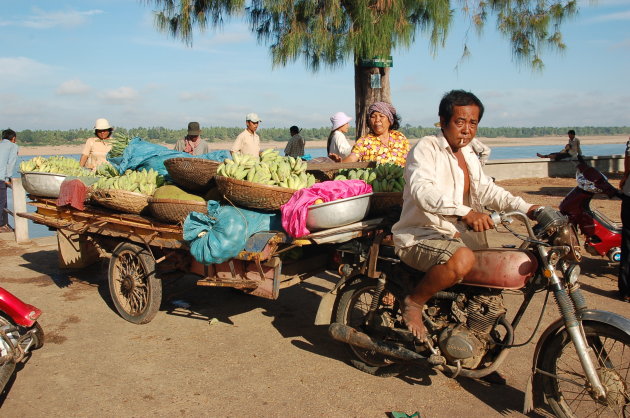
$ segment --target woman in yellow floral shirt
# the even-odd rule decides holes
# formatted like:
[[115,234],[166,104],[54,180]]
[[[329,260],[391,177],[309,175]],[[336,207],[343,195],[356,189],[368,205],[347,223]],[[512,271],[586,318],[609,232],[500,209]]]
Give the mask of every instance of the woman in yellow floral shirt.
[[388,163],[392,163],[404,166],[406,161],[406,157],[410,147],[409,141],[401,132],[397,131],[400,119],[396,113],[396,109],[391,104],[384,102],[376,102],[369,107],[368,112],[368,125],[371,133],[358,139],[352,149],[351,153],[345,158],[336,158],[337,161],[346,162],[369,161],[374,161],[380,164]]

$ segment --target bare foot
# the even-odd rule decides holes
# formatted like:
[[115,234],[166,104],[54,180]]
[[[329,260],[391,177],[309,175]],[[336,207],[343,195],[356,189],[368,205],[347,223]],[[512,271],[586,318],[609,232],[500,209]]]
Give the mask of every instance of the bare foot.
[[422,342],[426,341],[426,329],[423,323],[422,319],[423,305],[418,304],[412,300],[410,296],[408,296],[404,299],[403,308],[403,319],[410,332],[415,336],[418,341]]
[[547,158],[547,156],[539,153],[537,153],[537,156],[540,158]]

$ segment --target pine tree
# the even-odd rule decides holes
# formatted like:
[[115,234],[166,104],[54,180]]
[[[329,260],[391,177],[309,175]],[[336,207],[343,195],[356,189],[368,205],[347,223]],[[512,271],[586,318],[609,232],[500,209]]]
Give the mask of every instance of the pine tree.
[[[366,112],[369,105],[380,100],[392,103],[389,80],[390,66],[373,58],[386,59],[397,49],[411,47],[419,34],[426,36],[431,51],[434,55],[443,44],[456,16],[464,16],[464,21],[456,23],[472,26],[481,31],[490,16],[495,16],[498,30],[510,41],[514,58],[520,64],[528,64],[535,69],[543,69],[541,53],[545,47],[565,49],[559,27],[563,21],[577,12],[577,0],[301,0],[164,0],[143,0],[157,7],[156,20],[158,28],[191,45],[195,26],[204,31],[208,26],[218,28],[229,18],[244,16],[260,42],[269,45],[274,66],[283,66],[302,58],[309,69],[316,71],[322,66],[334,68],[352,58],[355,70],[355,102],[357,137],[365,133]],[[462,53],[463,58],[470,53],[464,42]]]

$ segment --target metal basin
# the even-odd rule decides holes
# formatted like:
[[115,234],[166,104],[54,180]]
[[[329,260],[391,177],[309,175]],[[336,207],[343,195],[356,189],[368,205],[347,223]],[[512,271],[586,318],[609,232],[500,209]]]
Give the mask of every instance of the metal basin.
[[53,173],[31,172],[23,172],[21,173],[23,188],[29,193],[37,196],[55,198],[59,196],[60,189],[62,182],[66,179],[66,175]]
[[306,218],[306,226],[310,231],[337,227],[346,225],[363,220],[368,213],[370,205],[370,197],[373,193],[369,193],[310,206]]

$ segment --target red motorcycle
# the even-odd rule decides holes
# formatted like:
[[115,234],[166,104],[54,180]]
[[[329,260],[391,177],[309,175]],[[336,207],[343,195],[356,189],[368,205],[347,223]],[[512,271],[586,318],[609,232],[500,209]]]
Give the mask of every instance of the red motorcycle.
[[578,184],[563,200],[559,206],[560,212],[568,217],[572,224],[579,228],[585,239],[584,247],[587,252],[592,255],[605,257],[614,262],[619,262],[621,255],[621,225],[608,219],[605,215],[590,207],[591,200],[597,193],[602,193],[611,198],[620,196],[620,191],[609,183],[607,178],[598,170],[587,165],[581,158],[577,166],[576,180]]
[[32,350],[39,348],[44,345],[44,333],[37,320],[41,314],[41,310],[32,305],[25,303],[17,297],[0,286],[0,394],[4,391],[5,387],[10,380],[18,364],[27,360]]

